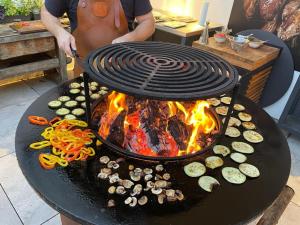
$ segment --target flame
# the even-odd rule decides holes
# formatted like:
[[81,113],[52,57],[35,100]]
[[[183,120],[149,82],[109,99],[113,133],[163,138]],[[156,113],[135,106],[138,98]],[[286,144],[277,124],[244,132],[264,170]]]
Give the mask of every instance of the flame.
[[[160,133],[160,138],[162,137],[160,145],[161,151],[168,150],[168,156],[179,156],[193,153],[201,150],[203,145],[201,147],[201,136],[204,134],[209,134],[216,129],[217,125],[215,118],[211,114],[206,111],[210,106],[208,102],[200,100],[193,103],[189,103],[187,104],[174,101],[168,101],[167,104],[169,111],[166,112],[169,118],[176,116],[182,122],[187,125],[188,130],[188,136],[184,142],[187,149],[179,149],[174,138],[168,130],[168,127]],[[141,117],[143,109],[139,106],[134,112],[128,113],[128,107],[126,103],[126,95],[121,93],[112,92],[108,97],[107,111],[101,116],[101,124],[99,129],[99,133],[102,138],[106,139],[110,133],[110,128],[113,123],[121,112],[127,111],[124,122],[124,137],[125,135],[123,146],[130,146],[130,148],[139,153],[144,155],[153,156],[157,155],[157,149],[152,146],[150,138],[145,129],[144,125],[141,127]],[[159,109],[159,113],[163,113],[163,109]],[[160,122],[159,123],[154,125],[158,127]],[[145,101],[145,105],[150,102]]]

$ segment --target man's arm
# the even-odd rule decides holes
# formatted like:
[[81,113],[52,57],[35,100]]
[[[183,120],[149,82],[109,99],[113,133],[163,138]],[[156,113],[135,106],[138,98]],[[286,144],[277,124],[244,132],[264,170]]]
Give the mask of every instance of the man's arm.
[[114,40],[113,41],[112,43],[117,43],[135,41],[143,41],[150,37],[154,32],[155,30],[155,21],[152,12],[150,12],[146,14],[141,16],[136,17],[136,19],[138,23],[138,25],[135,30],[129,33]]
[[64,50],[67,55],[72,56],[72,52],[70,48],[71,45],[74,50],[76,50],[75,38],[61,26],[61,24],[58,18],[49,13],[49,12],[44,5],[41,10],[41,19],[44,24],[46,27],[56,38],[60,49]]

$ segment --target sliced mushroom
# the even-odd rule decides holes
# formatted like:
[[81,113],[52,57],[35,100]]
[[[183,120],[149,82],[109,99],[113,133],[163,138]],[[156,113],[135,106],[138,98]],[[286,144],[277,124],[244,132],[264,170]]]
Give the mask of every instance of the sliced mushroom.
[[124,203],[127,205],[128,205],[133,201],[132,197],[129,197],[125,199]]
[[135,171],[130,171],[129,175],[130,175],[131,180],[135,181],[137,181],[135,182],[140,181],[141,177],[141,174],[137,173],[133,172]]
[[113,174],[109,176],[109,180],[110,184],[113,184],[119,182],[120,178],[119,179],[119,175],[120,174],[116,173],[114,174]]
[[122,186],[118,186],[116,189],[116,193],[120,195],[124,195],[126,192],[125,188]]
[[146,204],[147,204],[148,200],[147,196],[142,196],[140,199],[139,197],[138,204],[142,206]]
[[145,175],[144,179],[146,182],[152,179],[153,178],[152,174],[148,174],[146,175]]
[[137,204],[138,203],[137,198],[133,197],[132,198],[132,202],[128,205],[131,207],[135,207]]
[[169,197],[175,197],[175,190],[171,189],[167,189],[166,192],[166,196]]
[[147,182],[147,187],[149,188],[153,188],[155,186],[154,182],[150,181]]
[[160,172],[164,170],[164,169],[163,165],[159,164],[158,166],[157,164],[155,168],[157,172]]
[[140,184],[136,184],[133,189],[133,193],[132,191],[131,196],[133,196],[140,195],[143,189],[143,186]]
[[106,173],[104,174],[111,175],[112,174],[112,170],[108,168],[102,168],[101,171],[101,173]]
[[99,163],[106,164],[110,161],[110,158],[107,156],[103,156],[101,157],[100,157],[99,161],[101,162]]
[[135,168],[134,171],[134,173],[139,174],[140,174],[144,171],[140,168]]
[[111,169],[118,169],[119,168],[119,164],[115,161],[110,161],[109,163],[108,161],[107,167]]
[[163,174],[163,179],[165,180],[169,180],[171,177],[172,176],[168,173],[164,173],[166,174]]
[[116,187],[115,186],[111,186],[110,188],[109,186],[108,193],[110,194],[114,194],[116,191]]
[[166,197],[166,195],[164,194],[159,194],[158,197],[158,202],[159,204],[163,204]]
[[153,170],[150,168],[146,168],[143,170],[144,174],[148,175],[153,173]]
[[158,174],[157,175],[156,173],[155,178],[156,181],[161,180],[164,178]]
[[158,195],[162,193],[163,189],[161,188],[157,188],[155,187],[151,189],[151,192],[156,195]]
[[128,168],[130,171],[134,170],[134,165],[129,165]]
[[158,188],[166,188],[168,186],[168,182],[164,180],[157,180],[159,181],[155,181],[155,187]]
[[168,202],[172,202],[177,201],[177,197],[175,196],[167,196],[167,200]]
[[110,208],[115,207],[115,205],[116,205],[114,200],[112,199],[110,199],[107,204],[107,207]]
[[135,184],[130,180],[122,180],[121,184],[127,189],[129,189]]
[[184,196],[181,190],[177,190],[175,191],[176,195],[176,196],[179,201],[182,201],[184,198]]
[[104,173],[102,173],[100,172],[97,177],[100,179],[104,180],[108,178],[108,174]]

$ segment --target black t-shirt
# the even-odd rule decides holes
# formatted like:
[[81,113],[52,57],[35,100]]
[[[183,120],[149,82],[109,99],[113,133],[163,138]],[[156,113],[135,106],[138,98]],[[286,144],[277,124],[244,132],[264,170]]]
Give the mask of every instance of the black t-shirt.
[[[77,11],[78,1],[80,0],[45,0],[45,6],[50,13],[54,16],[56,17],[60,17],[65,13],[67,13],[68,17],[69,17],[71,26],[71,30],[74,31],[77,25]],[[122,5],[129,24],[129,29],[132,30],[132,25],[134,21],[135,17],[147,14],[148,13],[152,10],[150,0],[121,0]]]

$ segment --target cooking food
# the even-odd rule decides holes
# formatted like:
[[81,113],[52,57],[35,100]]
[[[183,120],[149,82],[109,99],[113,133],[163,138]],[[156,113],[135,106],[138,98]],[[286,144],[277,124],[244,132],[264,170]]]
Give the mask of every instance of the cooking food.
[[249,177],[254,178],[258,177],[260,176],[260,172],[259,172],[258,168],[250,164],[246,163],[243,163],[239,165],[239,170],[244,174]]
[[85,100],[85,96],[78,96],[74,99],[79,102],[84,102]]
[[215,145],[213,148],[214,153],[218,155],[223,155],[221,156],[225,157],[230,154],[230,149],[227,147],[223,145]]
[[206,170],[205,166],[201,163],[197,162],[193,162],[185,166],[184,167],[184,171],[187,176],[192,177],[199,177],[203,175],[204,173],[205,175]]
[[62,102],[66,102],[71,100],[72,99],[68,96],[60,96],[58,99],[58,101]]
[[245,122],[248,122],[252,120],[252,116],[250,114],[242,112],[241,111],[238,115],[241,120]]
[[245,107],[243,105],[239,104],[234,104],[234,110],[239,111],[244,111],[245,109]]
[[81,105],[82,108],[86,108],[86,102],[82,102]]
[[52,109],[57,109],[61,107],[62,103],[61,101],[53,100],[55,101],[51,101],[48,103],[48,107]]
[[254,123],[250,122],[243,122],[242,125],[245,129],[252,130],[256,129],[256,125]]
[[215,98],[209,98],[211,99],[207,99],[207,102],[211,105],[216,107],[217,106],[221,104],[221,101],[219,99]]
[[100,98],[100,94],[92,94],[91,97],[91,99],[96,100]]
[[106,90],[101,90],[98,92],[100,95],[104,95],[108,93]]
[[61,108],[57,110],[56,113],[58,116],[64,116],[70,113],[70,110],[66,108]]
[[31,124],[40,125],[48,125],[49,122],[48,121],[46,118],[38,116],[29,116],[28,119]]
[[[228,125],[230,127],[235,126],[239,127],[242,123],[240,120],[234,117],[230,117],[230,119]],[[225,119],[227,118],[223,118],[222,122],[225,123]]]
[[78,117],[83,116],[85,114],[85,110],[81,108],[77,108],[77,109],[72,110],[72,114]]
[[220,186],[220,183],[214,178],[210,176],[203,176],[199,178],[198,183],[200,187],[204,190],[208,192],[212,192],[212,191],[215,186]]
[[236,184],[241,184],[245,182],[246,180],[246,176],[242,173],[241,173],[239,169],[232,167],[224,167],[222,170],[222,175],[226,181],[227,180],[229,183]]
[[232,147],[235,151],[246,154],[252,154],[254,152],[254,148],[250,145],[244,142],[232,142]]
[[241,134],[241,132],[239,131],[240,130],[234,127],[228,127],[226,130],[225,135],[227,135],[227,136],[235,138],[240,136]]
[[64,103],[65,107],[70,108],[75,108],[78,104],[78,102],[73,100],[72,100],[65,102],[65,105]]
[[71,89],[69,90],[70,94],[71,94],[75,95],[80,93],[80,89]]
[[247,159],[248,158],[244,155],[240,153],[236,152],[234,154],[233,152],[230,156],[231,159],[235,162],[240,163],[244,163]]
[[217,114],[225,116],[227,115],[228,111],[229,108],[226,106],[220,106],[216,108],[216,110]]
[[81,86],[79,83],[75,82],[72,83],[68,86],[72,89],[79,89]]
[[92,86],[98,87],[99,84],[96,82],[94,81],[89,84]]
[[205,163],[206,167],[211,168],[209,169],[213,169],[223,166],[224,162],[220,157],[216,156],[211,156],[205,159]]
[[97,89],[97,87],[95,86],[91,86],[88,88],[92,91],[96,91]]
[[103,86],[99,88],[101,89],[99,90],[108,91],[108,88]]
[[259,143],[263,141],[264,139],[262,135],[257,132],[250,130],[248,131],[244,131],[243,134],[244,138],[248,141],[252,143]]
[[231,102],[232,98],[230,97],[222,97],[221,100],[222,103],[229,105]]
[[65,116],[64,119],[69,120],[75,120],[76,118],[77,117],[71,114],[69,114]]

